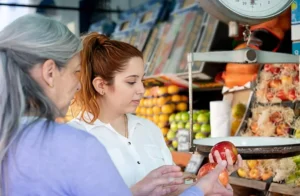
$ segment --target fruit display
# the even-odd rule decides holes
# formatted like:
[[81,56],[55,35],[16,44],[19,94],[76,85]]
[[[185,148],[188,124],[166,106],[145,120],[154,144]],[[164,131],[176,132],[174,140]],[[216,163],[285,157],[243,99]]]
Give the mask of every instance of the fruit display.
[[297,64],[265,64],[263,69],[260,73],[259,80],[256,89],[256,97],[258,102],[263,103],[280,103],[284,101],[295,101],[300,99],[299,82],[299,69]]
[[281,159],[277,159],[255,160],[244,160],[243,163],[243,167],[239,168],[237,171],[238,176],[249,179],[266,181],[270,180],[274,182],[279,182],[281,183],[286,181],[290,179],[295,173],[297,167],[295,161],[294,163],[293,158],[285,158]]
[[[178,144],[176,140],[177,140],[176,135],[178,130],[181,129],[190,129],[189,114],[190,116],[189,111],[185,111],[183,112],[179,112],[171,114],[169,118],[169,122],[170,128],[167,134],[167,143],[171,145],[171,147],[175,150],[177,146],[176,147],[172,144]],[[210,114],[208,110],[202,110],[196,111],[197,110],[193,111],[193,125],[192,129],[194,133],[194,139],[199,139],[209,137],[210,135],[211,128],[210,127]]]
[[[244,124],[240,127],[244,127],[240,131],[241,136],[286,137],[300,137],[300,119],[295,109],[295,102],[299,100],[300,96],[295,92],[299,92],[299,73],[298,66],[294,64],[265,64],[262,71],[260,73],[255,91],[256,91],[252,100],[251,107],[247,114],[250,114],[248,119],[245,119]],[[290,158],[258,160],[245,160],[242,168],[239,168],[237,172],[238,176],[245,178],[264,181],[268,180],[279,183],[287,183],[300,184],[297,180],[298,179],[297,172],[298,165],[295,157],[288,157]]]
[[[179,94],[180,90],[181,90],[178,86],[174,85],[169,85],[171,86],[152,87],[145,90],[144,96],[136,110],[136,115],[143,118],[150,120],[156,124],[161,130],[164,136],[166,141],[170,147],[170,151],[176,149],[178,144],[176,140],[176,131],[180,128],[184,128],[185,126],[184,122],[188,122],[188,115],[187,111],[188,107],[188,97],[184,95]],[[177,124],[173,123],[172,125],[169,121],[170,117],[175,113],[180,113],[180,121],[182,116],[183,121]],[[172,132],[169,130],[175,130]]]
[[281,137],[287,137],[293,133],[293,128],[297,127],[298,121],[292,108],[274,105],[272,106],[259,106],[252,108],[251,113],[252,111],[252,117],[248,119],[246,132],[241,135],[254,136],[263,136],[272,137],[276,136]]

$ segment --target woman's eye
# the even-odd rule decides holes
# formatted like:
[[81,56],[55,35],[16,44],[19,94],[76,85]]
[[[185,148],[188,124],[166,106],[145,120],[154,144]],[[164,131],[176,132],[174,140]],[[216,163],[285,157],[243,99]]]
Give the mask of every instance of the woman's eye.
[[133,85],[137,82],[127,82],[128,84]]

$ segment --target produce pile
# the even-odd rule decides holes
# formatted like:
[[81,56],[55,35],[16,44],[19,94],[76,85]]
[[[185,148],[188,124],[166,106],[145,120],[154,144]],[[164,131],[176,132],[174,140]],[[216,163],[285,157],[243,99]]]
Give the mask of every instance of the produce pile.
[[257,85],[256,94],[257,101],[261,103],[280,103],[284,101],[295,101],[300,99],[299,73],[298,65],[294,64],[265,64],[263,69],[260,73],[259,77],[259,81]]
[[[299,138],[300,134],[300,117],[295,112],[297,108],[295,103],[300,100],[299,75],[298,65],[292,64],[265,64],[262,71],[260,72],[252,105],[250,117],[244,121],[245,125],[240,132],[242,136],[283,137],[292,137]],[[240,177],[264,181],[270,179],[274,182],[290,184],[300,186],[300,156],[292,157],[280,159],[258,160],[250,160],[244,161],[243,167],[239,169],[237,173]]]

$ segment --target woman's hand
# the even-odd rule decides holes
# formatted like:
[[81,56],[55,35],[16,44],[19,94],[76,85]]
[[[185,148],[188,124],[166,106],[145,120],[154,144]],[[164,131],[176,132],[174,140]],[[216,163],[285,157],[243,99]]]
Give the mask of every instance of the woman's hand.
[[220,161],[214,170],[213,170],[206,175],[201,178],[200,179],[195,186],[196,186],[205,194],[203,195],[212,196],[233,196],[233,190],[231,186],[229,184],[225,187],[220,183],[219,178],[219,174],[225,169],[227,165],[226,161]]
[[132,194],[135,196],[161,196],[169,194],[174,192],[178,190],[178,185],[183,184],[183,180],[184,179],[180,178],[183,174],[180,167],[176,166],[163,166],[156,169],[151,172],[143,179],[133,186],[131,188]]
[[[229,173],[229,175],[237,170],[241,167],[243,166],[243,161],[241,155],[236,156],[238,157],[238,158],[235,164],[233,163],[230,151],[227,148],[225,152],[228,165],[227,164],[227,169]],[[215,151],[215,154],[214,154],[216,158],[218,164],[219,163],[222,161],[219,151]],[[209,161],[210,163],[214,163],[214,160],[212,155],[210,152],[209,157]]]

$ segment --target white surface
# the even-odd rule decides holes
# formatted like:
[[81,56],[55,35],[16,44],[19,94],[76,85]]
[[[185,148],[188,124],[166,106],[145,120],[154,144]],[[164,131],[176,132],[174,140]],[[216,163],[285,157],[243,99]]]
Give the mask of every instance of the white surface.
[[[93,124],[88,124],[83,121],[76,118],[68,124],[74,127],[83,130],[93,135],[103,144],[119,172],[126,184],[130,187],[135,184],[147,175],[151,171],[163,165],[172,165],[173,163],[171,154],[165,142],[162,134],[159,128],[151,122],[133,115],[128,115],[128,126],[129,138],[126,138],[118,133],[110,124],[106,124],[97,119]],[[85,119],[89,120],[89,116],[86,112]],[[140,164],[136,163],[140,161]]]
[[211,133],[211,137],[223,137],[230,136],[230,132],[231,122],[230,118],[231,116],[231,109],[230,102],[226,101],[211,101],[210,104],[210,117]]
[[194,144],[199,145],[213,146],[218,143],[224,141],[229,141],[235,145],[237,147],[251,147],[270,146],[283,146],[296,144],[300,144],[300,140],[298,139],[288,138],[268,137],[221,137],[217,138],[209,138],[194,140]]

